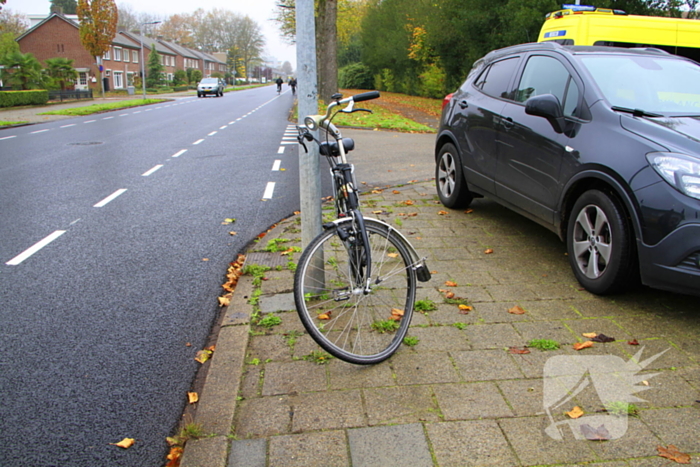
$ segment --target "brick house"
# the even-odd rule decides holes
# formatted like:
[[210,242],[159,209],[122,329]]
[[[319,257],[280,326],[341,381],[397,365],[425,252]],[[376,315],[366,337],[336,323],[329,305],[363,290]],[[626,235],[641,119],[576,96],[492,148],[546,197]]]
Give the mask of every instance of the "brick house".
[[[225,62],[205,53],[164,41],[160,41],[134,33],[120,31],[115,35],[110,48],[101,58],[103,69],[102,77],[105,82],[105,90],[122,89],[134,85],[135,78],[141,75],[141,64],[146,70],[150,51],[155,48],[160,55],[164,76],[171,82],[177,69],[198,68],[206,78],[216,71],[226,73]],[[58,13],[54,13],[40,21],[16,39],[22,53],[31,53],[45,66],[45,59],[60,57],[73,59],[73,66],[79,74],[75,85],[76,89],[101,88],[97,81],[98,67],[95,58],[90,55],[81,44],[78,23]]]
[[78,24],[60,14],[54,13],[38,23],[17,38],[21,53],[31,53],[45,66],[46,59],[61,57],[74,60],[73,66],[78,73],[78,79],[75,86],[76,89],[85,89],[96,86],[97,67],[94,58],[85,50],[80,41]]

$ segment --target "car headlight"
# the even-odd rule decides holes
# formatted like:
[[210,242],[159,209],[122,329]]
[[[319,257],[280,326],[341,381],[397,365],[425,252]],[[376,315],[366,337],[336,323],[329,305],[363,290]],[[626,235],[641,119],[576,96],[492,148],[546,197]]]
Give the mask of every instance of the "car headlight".
[[693,198],[700,199],[700,159],[694,158],[687,155],[676,153],[663,153],[658,152],[647,154],[647,160],[657,173],[668,183],[682,193]]

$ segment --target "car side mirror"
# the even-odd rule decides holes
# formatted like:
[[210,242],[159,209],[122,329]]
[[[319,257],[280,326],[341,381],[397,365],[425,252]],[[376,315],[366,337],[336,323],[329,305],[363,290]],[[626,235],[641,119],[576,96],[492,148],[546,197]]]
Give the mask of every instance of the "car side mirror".
[[542,94],[528,99],[525,104],[525,110],[526,114],[546,118],[552,126],[555,132],[560,133],[564,133],[565,121],[561,105],[557,97],[551,94]]

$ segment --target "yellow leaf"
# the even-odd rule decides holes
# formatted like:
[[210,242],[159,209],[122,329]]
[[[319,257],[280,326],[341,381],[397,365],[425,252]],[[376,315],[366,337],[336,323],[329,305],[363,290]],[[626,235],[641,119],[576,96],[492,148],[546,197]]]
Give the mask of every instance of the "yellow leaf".
[[461,304],[457,307],[461,310],[468,311],[472,311],[474,307],[462,304]]
[[130,447],[134,444],[135,440],[132,438],[124,438],[123,440],[117,443],[111,443],[109,444],[113,445],[126,449]]
[[206,362],[211,356],[212,352],[209,350],[204,349],[197,352],[195,359],[198,362],[202,364]]
[[194,403],[198,402],[198,393],[196,392],[188,392],[187,395],[188,395],[188,399],[190,404],[194,404]]
[[396,258],[400,255],[397,253],[389,253],[386,255],[392,258]]
[[574,350],[581,350],[587,348],[589,348],[593,346],[593,342],[591,341],[584,341],[586,342],[576,343],[573,346]]
[[222,296],[218,297],[219,305],[221,307],[229,306],[230,302],[230,297],[226,295],[224,296]]
[[320,320],[329,320],[330,318],[330,312],[326,313],[323,313],[318,315],[317,318]]
[[570,411],[565,413],[572,419],[577,419],[581,417],[584,413],[582,409],[578,406],[576,406]]
[[206,262],[210,260],[208,258],[204,258],[203,257],[202,261]]
[[392,308],[391,311],[392,316],[397,316],[401,317],[404,316],[405,312],[405,311],[400,309],[394,308]]
[[415,204],[415,202],[411,200],[407,200],[403,202],[406,205],[411,205]]
[[233,231],[229,232],[229,236],[230,235],[234,236],[237,235],[237,232]]
[[593,333],[595,332],[591,333],[582,333],[582,336],[591,339],[597,337],[597,333]]

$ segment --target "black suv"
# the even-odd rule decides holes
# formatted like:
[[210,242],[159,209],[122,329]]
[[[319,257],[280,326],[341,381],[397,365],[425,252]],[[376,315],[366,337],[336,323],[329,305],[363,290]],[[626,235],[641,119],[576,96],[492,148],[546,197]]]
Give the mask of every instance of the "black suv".
[[656,49],[624,49],[609,47],[562,46],[551,42],[515,46],[491,52],[476,62],[463,85],[453,94],[446,96],[435,151],[437,192],[443,204],[449,208],[466,207],[476,196],[487,196],[555,232],[566,242],[570,263],[577,280],[588,290],[597,294],[612,293],[641,278],[643,285],[700,296],[700,64]]

